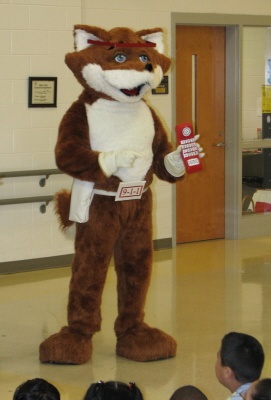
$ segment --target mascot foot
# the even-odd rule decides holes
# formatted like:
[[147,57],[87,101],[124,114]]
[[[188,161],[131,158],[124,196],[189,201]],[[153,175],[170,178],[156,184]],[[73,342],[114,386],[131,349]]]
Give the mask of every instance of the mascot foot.
[[134,327],[117,338],[117,342],[116,351],[117,355],[129,359],[142,362],[149,361],[153,361],[173,357],[176,355],[177,343],[172,337],[160,330],[155,328],[151,328],[143,323]]
[[67,327],[63,327],[60,332],[53,335],[48,338],[40,344],[40,361],[43,363],[72,364],[76,364],[77,365],[86,363],[91,357],[92,351],[92,346],[91,335],[85,336],[75,332],[73,332]]

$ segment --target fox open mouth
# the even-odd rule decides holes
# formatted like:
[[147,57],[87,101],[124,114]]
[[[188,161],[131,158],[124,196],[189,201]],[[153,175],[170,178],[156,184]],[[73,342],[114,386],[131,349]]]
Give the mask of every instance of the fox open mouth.
[[125,95],[130,97],[137,96],[140,94],[140,91],[143,85],[143,84],[137,87],[132,88],[134,89],[121,89],[121,92],[125,94]]

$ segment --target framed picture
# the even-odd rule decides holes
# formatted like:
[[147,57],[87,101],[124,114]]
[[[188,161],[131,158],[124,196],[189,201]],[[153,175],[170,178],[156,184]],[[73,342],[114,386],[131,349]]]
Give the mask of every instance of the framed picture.
[[57,77],[29,77],[28,94],[28,107],[57,107]]
[[158,85],[156,89],[152,89],[152,94],[167,94],[169,93],[168,88],[168,76],[163,76],[163,78],[159,85]]

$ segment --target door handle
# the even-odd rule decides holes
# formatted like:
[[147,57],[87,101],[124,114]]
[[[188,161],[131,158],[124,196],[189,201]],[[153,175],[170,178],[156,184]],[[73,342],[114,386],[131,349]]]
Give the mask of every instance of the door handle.
[[218,143],[213,143],[213,146],[218,147],[225,147],[225,143],[224,142],[220,142]]

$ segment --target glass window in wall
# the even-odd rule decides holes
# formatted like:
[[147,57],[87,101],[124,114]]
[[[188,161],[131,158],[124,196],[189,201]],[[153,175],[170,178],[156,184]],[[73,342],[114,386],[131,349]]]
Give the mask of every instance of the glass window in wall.
[[271,27],[244,27],[243,32],[243,65],[242,88],[242,137],[243,143],[242,166],[242,213],[246,215],[256,213],[267,213],[271,212]]
[[271,212],[271,148],[259,148],[255,149],[243,149],[242,160],[242,208],[243,214],[260,213]]

